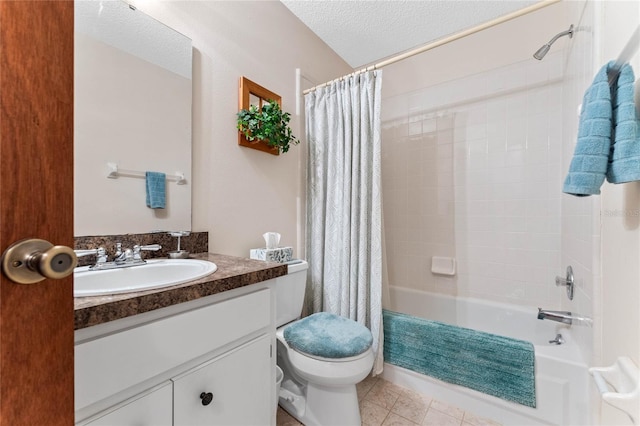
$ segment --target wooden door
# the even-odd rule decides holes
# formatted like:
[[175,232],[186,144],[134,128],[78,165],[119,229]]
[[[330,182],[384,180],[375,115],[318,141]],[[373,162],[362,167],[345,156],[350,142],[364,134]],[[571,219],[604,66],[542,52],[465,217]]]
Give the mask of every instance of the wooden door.
[[[27,238],[40,238],[58,244],[73,247],[73,40],[74,26],[73,1],[0,1],[0,253],[16,241]],[[73,282],[71,276],[61,280],[45,280],[33,285],[17,285],[2,274],[0,278],[0,425],[72,425],[74,420],[73,391]]]

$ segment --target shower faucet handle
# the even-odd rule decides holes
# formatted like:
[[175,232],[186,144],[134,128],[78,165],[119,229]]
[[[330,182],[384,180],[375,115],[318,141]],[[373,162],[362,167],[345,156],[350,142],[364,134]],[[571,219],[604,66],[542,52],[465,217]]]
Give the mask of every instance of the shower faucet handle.
[[568,265],[566,272],[566,277],[564,278],[557,276],[555,280],[557,286],[566,286],[567,297],[571,300],[573,299],[574,291],[574,277],[572,267]]

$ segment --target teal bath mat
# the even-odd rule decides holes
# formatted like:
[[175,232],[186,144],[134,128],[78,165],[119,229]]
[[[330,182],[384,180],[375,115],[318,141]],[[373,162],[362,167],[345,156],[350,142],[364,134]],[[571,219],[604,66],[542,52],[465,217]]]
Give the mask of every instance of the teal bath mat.
[[461,385],[502,399],[535,408],[534,347],[528,342],[459,327],[389,311],[383,309],[384,341],[384,358],[386,362],[457,385]]

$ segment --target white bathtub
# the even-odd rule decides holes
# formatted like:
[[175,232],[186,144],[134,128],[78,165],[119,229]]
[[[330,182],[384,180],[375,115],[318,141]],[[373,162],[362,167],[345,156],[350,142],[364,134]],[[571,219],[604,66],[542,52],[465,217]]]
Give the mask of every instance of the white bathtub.
[[[428,319],[532,342],[535,347],[536,395],[537,405],[535,409],[510,402],[463,387],[450,384],[385,362],[383,377],[396,384],[413,389],[480,416],[487,417],[506,425],[538,425],[542,424],[565,425],[590,425],[588,401],[588,371],[577,347],[572,340],[571,327],[549,320],[537,321],[537,308],[523,308],[475,299],[466,299],[390,286],[390,304],[386,309]],[[566,341],[559,346],[548,343],[560,332]]]

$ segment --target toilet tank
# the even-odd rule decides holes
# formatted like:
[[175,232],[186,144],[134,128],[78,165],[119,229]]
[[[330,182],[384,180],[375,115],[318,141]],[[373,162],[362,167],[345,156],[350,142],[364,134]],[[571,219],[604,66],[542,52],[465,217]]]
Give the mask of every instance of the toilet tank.
[[307,277],[308,263],[303,260],[299,261],[293,261],[288,266],[288,274],[275,279],[275,284],[271,287],[275,292],[276,296],[276,328],[295,320],[300,317],[304,301]]

